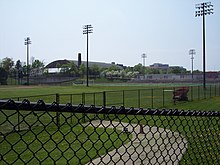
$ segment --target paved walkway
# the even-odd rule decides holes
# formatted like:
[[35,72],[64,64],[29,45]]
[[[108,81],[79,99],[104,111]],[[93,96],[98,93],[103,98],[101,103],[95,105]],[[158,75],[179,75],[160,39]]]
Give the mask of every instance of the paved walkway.
[[112,121],[105,121],[95,120],[90,123],[86,123],[85,125],[97,127],[115,128],[122,131],[125,126],[132,135],[131,141],[117,149],[113,150],[87,164],[103,165],[106,164],[111,165],[115,164],[119,165],[124,164],[129,165],[136,164],[134,165],[145,164],[154,164],[152,165],[159,164],[157,165],[166,164],[178,164],[186,150],[187,146],[187,141],[182,135],[177,132],[173,132],[167,129],[159,128],[157,127],[143,126],[144,134],[140,134],[140,126],[137,124],[132,124],[120,122]]

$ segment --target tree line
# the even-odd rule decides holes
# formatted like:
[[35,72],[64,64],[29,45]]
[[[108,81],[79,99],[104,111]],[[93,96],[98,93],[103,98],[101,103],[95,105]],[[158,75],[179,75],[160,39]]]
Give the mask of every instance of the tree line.
[[[88,73],[89,71],[89,76],[93,78],[101,78],[99,77],[110,79],[128,79],[137,77],[138,75],[155,74],[184,74],[191,73],[191,71],[189,71],[183,68],[177,67],[171,67],[167,69],[160,69],[156,68],[146,67],[139,63],[139,64],[136,65],[132,67],[128,66],[129,67],[120,67],[117,65],[112,65],[111,67],[107,68],[102,68],[95,64],[90,67],[89,68]],[[45,74],[49,74],[49,70],[44,68],[44,63],[38,59],[34,59],[32,56],[32,61],[30,65],[28,66],[24,63],[19,60],[15,62],[12,58],[6,57],[1,60],[0,61],[0,84],[7,84],[7,80],[9,76],[16,78],[19,83],[21,79],[31,73],[31,77],[38,73],[37,72],[41,71],[41,75]],[[60,69],[59,70],[58,74],[69,76],[73,76],[83,78],[86,76],[86,67],[83,63],[79,67],[73,62],[69,62],[68,64],[64,64],[60,66],[56,66]],[[201,71],[195,69],[194,73],[201,73]],[[27,71],[28,70],[31,72],[27,73]]]
[[30,70],[41,68],[45,67],[44,66],[44,63],[41,61],[37,59],[32,58],[32,64],[27,66],[24,62],[23,64],[20,60],[18,60],[15,62],[12,58],[6,57],[1,60],[0,61],[0,84],[2,85],[6,85],[7,83],[8,76],[17,78],[19,80],[21,79],[28,74],[27,72],[28,68]]

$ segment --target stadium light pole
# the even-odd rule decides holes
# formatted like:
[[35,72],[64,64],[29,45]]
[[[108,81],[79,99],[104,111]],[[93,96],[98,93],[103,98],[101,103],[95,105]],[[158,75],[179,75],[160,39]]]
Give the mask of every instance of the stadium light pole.
[[147,57],[147,56],[144,52],[141,56],[143,59],[143,65],[145,68],[145,60]]
[[202,16],[203,20],[203,88],[206,89],[206,74],[205,71],[206,73],[205,69],[206,71],[205,64],[205,16],[208,15],[213,14],[213,4],[212,6],[211,2],[206,2],[204,3],[200,3],[195,5],[196,10],[195,14],[195,18],[196,17]]
[[30,37],[26,37],[28,38],[25,38],[25,42],[24,43],[27,47],[27,85],[29,85],[29,44],[31,44],[31,42]]
[[87,69],[86,73],[87,75],[87,82],[86,80],[87,84],[87,88],[89,86],[88,83],[88,70],[89,72],[88,65],[88,39],[89,33],[93,33],[93,27],[90,25],[84,25],[83,28],[83,34],[86,34],[87,36],[87,61],[86,65]]
[[192,82],[193,80],[193,65],[194,55],[196,54],[195,49],[190,49],[189,51],[189,55],[191,55],[192,65]]

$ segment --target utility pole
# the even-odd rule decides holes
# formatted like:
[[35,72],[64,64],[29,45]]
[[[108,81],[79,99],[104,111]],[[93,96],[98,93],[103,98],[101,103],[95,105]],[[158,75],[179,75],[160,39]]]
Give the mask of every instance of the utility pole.
[[202,3],[196,4],[195,9],[196,7],[195,17],[197,17],[202,16],[203,18],[203,88],[206,89],[206,70],[205,63],[206,65],[205,58],[205,16],[208,15],[213,14],[213,4],[212,6],[211,2],[204,2],[206,3]]
[[145,60],[147,57],[147,56],[144,52],[141,56],[143,59],[143,65],[145,68]]
[[83,28],[83,34],[86,34],[87,36],[87,65],[86,63],[87,71],[86,70],[87,78],[87,88],[89,86],[88,83],[88,70],[89,72],[88,65],[88,35],[89,33],[93,33],[93,27],[90,25],[84,25]]
[[29,67],[29,44],[31,44],[31,42],[30,37],[26,37],[28,38],[25,38],[25,42],[24,43],[27,47],[27,85],[29,85],[29,74],[30,76],[29,70],[30,72]]
[[196,54],[195,49],[190,49],[189,51],[189,55],[191,55],[192,65],[192,82],[193,80],[193,65],[194,55]]

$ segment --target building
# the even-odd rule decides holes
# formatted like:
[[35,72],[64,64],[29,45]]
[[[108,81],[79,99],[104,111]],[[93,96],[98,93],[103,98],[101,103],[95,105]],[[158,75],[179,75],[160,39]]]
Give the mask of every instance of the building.
[[[87,61],[82,61],[81,59],[81,55],[79,52],[78,56],[78,60],[69,60],[63,59],[65,60],[57,60],[52,62],[45,66],[45,71],[46,69],[48,73],[59,73],[62,65],[67,64],[73,62],[74,62],[75,65],[79,68],[81,64],[84,64],[86,66]],[[90,69],[93,65],[97,65],[100,68],[107,68],[105,69],[112,67],[110,66],[115,66],[119,69],[123,69],[125,67],[121,64],[115,64],[115,62],[110,63],[100,62],[94,62],[90,61],[88,62],[88,66]]]
[[155,63],[149,66],[151,67],[149,68],[160,69],[166,70],[169,69],[169,65],[167,64]]

